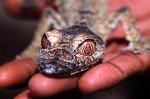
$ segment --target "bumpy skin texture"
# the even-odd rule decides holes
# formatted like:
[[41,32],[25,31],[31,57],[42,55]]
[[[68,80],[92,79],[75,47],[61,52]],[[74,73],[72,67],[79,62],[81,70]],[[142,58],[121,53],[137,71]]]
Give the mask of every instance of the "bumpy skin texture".
[[[126,35],[126,39],[129,43],[127,47],[123,51],[131,51],[134,53],[139,53],[143,51],[150,51],[150,44],[149,40],[141,38],[140,33],[136,27],[134,18],[131,11],[128,7],[123,7],[114,12],[110,15],[108,15],[108,10],[107,0],[58,0],[57,3],[61,5],[57,11],[50,8],[47,8],[44,13],[38,28],[36,32],[33,40],[31,44],[22,54],[22,56],[29,56],[33,58],[38,57],[39,55],[37,52],[40,50],[39,64],[40,71],[45,74],[52,77],[64,77],[74,75],[91,68],[92,67],[102,60],[104,52],[105,47],[105,43],[110,34],[122,23]],[[42,33],[45,33],[42,38],[41,45],[42,45],[41,50],[39,47]]]
[[73,26],[68,28],[59,30],[58,31],[54,30],[50,32],[45,33],[43,36],[41,44],[42,44],[42,47],[40,51],[40,60],[39,58],[40,66],[40,71],[45,74],[49,76],[62,77],[66,76],[70,76],[81,72],[86,70],[92,67],[102,60],[103,56],[104,49],[105,45],[102,39],[95,34],[91,31],[85,26]]

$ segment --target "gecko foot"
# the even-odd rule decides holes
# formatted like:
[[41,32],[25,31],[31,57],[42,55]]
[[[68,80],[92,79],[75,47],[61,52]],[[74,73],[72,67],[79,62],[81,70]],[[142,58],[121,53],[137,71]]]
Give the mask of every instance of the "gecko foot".
[[136,42],[130,42],[128,46],[122,50],[125,51],[131,51],[137,54],[142,52],[146,52],[145,51],[150,53],[150,44],[148,43],[150,43],[148,39],[141,39],[140,41]]

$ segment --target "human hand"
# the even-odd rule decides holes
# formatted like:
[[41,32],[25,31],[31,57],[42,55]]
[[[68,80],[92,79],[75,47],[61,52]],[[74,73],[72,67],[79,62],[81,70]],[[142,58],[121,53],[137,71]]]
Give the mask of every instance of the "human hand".
[[55,4],[55,0],[5,0],[4,5],[7,12],[12,16],[18,17],[21,18],[26,18],[33,19],[38,17],[41,16],[41,15],[46,7],[49,6],[55,9],[57,9],[57,5]]
[[[148,5],[149,3],[149,1],[145,0],[138,0],[140,1],[134,0],[118,0],[112,1],[114,0],[109,0],[110,10],[109,8],[110,12],[112,12],[123,6],[127,6],[125,5],[129,6],[130,10],[131,8],[132,13],[136,20],[136,23],[137,27],[139,30],[143,35],[143,36],[148,37],[146,36],[150,37],[149,32],[150,34],[149,24],[150,26],[150,17],[149,19],[150,13],[150,6]],[[123,30],[121,27],[121,29],[119,28],[116,32],[112,34],[112,37],[116,37],[116,36],[120,38],[125,37],[125,34],[123,34],[125,33],[121,34]]]
[[[29,84],[29,89],[25,91],[16,97],[15,99],[25,98],[27,99],[32,98],[31,95],[36,97],[41,96],[51,96],[74,88],[77,87],[82,91],[80,92],[87,93],[94,92],[98,90],[100,90],[111,87],[132,74],[142,71],[143,71],[150,67],[150,61],[149,63],[150,58],[150,54],[145,52],[136,55],[130,52],[119,52],[119,50],[125,45],[114,42],[109,45],[106,50],[106,54],[104,58],[104,62],[103,63],[96,66],[85,73],[80,77],[59,79],[51,78],[46,77],[40,74],[36,74],[30,79]],[[138,1],[130,0],[130,1],[126,3],[131,7],[132,10],[134,15],[137,16],[138,22],[137,20],[137,24],[140,30],[143,34],[147,33],[150,31],[147,26],[150,22],[147,14],[150,8],[148,7],[143,12],[141,11],[137,11],[136,7],[141,10],[144,9],[139,5],[143,5]],[[117,1],[113,1],[113,7],[115,8],[121,5],[121,0],[117,0]],[[20,74],[20,78],[29,77],[27,75],[30,70],[27,69],[27,72],[25,69],[25,75],[18,73]],[[15,65],[16,63],[10,63],[9,65],[13,66],[17,66],[17,68],[22,65],[21,61],[17,63],[19,65]],[[146,5],[144,7],[149,5],[148,1],[144,0],[140,2],[144,3],[145,1]],[[27,62],[27,64],[31,64],[32,67],[33,65],[31,63],[24,60],[21,60]],[[114,33],[114,37],[119,36]],[[36,67],[35,65],[35,68],[31,68],[31,71],[35,69]],[[28,66],[23,66],[24,68],[28,68]],[[3,76],[7,78],[11,77],[8,76]],[[12,75],[16,75],[15,71]],[[23,81],[26,79],[22,79],[19,81]],[[5,69],[5,74],[7,71],[7,69]],[[20,69],[21,72],[24,69]],[[121,32],[117,32],[116,34],[120,33]],[[146,26],[144,25],[142,24],[146,24]],[[14,78],[11,78],[12,79],[14,80]],[[0,76],[0,77],[4,77],[2,76]],[[2,81],[1,79],[0,82]],[[5,80],[4,83],[6,82]]]

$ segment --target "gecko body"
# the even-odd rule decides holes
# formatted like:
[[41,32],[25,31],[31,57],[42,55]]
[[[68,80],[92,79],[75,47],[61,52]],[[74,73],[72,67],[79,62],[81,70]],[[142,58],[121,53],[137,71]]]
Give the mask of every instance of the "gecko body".
[[[150,47],[146,40],[141,38],[141,36],[138,30],[135,25],[135,20],[131,13],[130,8],[126,7],[121,8],[109,16],[108,11],[107,0],[62,0],[57,2],[61,5],[60,6],[59,11],[55,11],[51,8],[47,8],[44,13],[41,21],[34,37],[33,41],[29,47],[22,53],[22,56],[40,57],[38,60],[39,64],[39,68],[40,72],[46,75],[53,77],[62,77],[71,76],[79,73],[89,69],[102,61],[108,36],[122,23],[126,34],[126,38],[129,42],[129,44],[125,50],[129,50],[135,52],[133,53],[138,53],[144,51],[149,51]],[[41,42],[41,48],[39,46]],[[40,56],[39,53],[39,49],[40,51]],[[41,38],[42,35],[42,40]],[[34,56],[33,54],[34,51]]]

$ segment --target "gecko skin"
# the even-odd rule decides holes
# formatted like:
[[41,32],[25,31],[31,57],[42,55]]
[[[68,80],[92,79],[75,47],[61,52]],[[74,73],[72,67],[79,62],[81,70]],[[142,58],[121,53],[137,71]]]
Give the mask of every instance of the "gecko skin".
[[[99,63],[101,63],[104,55],[105,47],[108,37],[117,27],[122,22],[125,32],[127,41],[129,41],[129,45],[125,49],[124,51],[129,50],[135,53],[139,53],[143,51],[150,51],[150,41],[142,38],[138,30],[135,25],[135,20],[131,13],[130,9],[127,7],[120,8],[120,9],[108,16],[107,5],[107,0],[58,0],[58,4],[60,4],[60,8],[58,12],[55,11],[50,8],[46,9],[40,22],[31,45],[22,53],[22,56],[40,57],[38,60],[39,64],[39,68],[40,72],[48,76],[53,77],[66,77],[78,74],[91,68]],[[40,39],[42,35],[42,40]],[[38,46],[41,44],[41,47]],[[39,49],[40,51],[40,56],[39,53]]]
[[77,26],[77,25],[68,28],[56,31],[56,30],[45,33],[42,39],[42,47],[40,51],[40,57],[39,61],[40,65],[40,71],[45,74],[52,76],[62,77],[63,76],[68,76],[73,75],[86,70],[96,65],[97,63],[102,61],[104,52],[105,45],[103,40],[98,36],[95,34],[85,26]]

